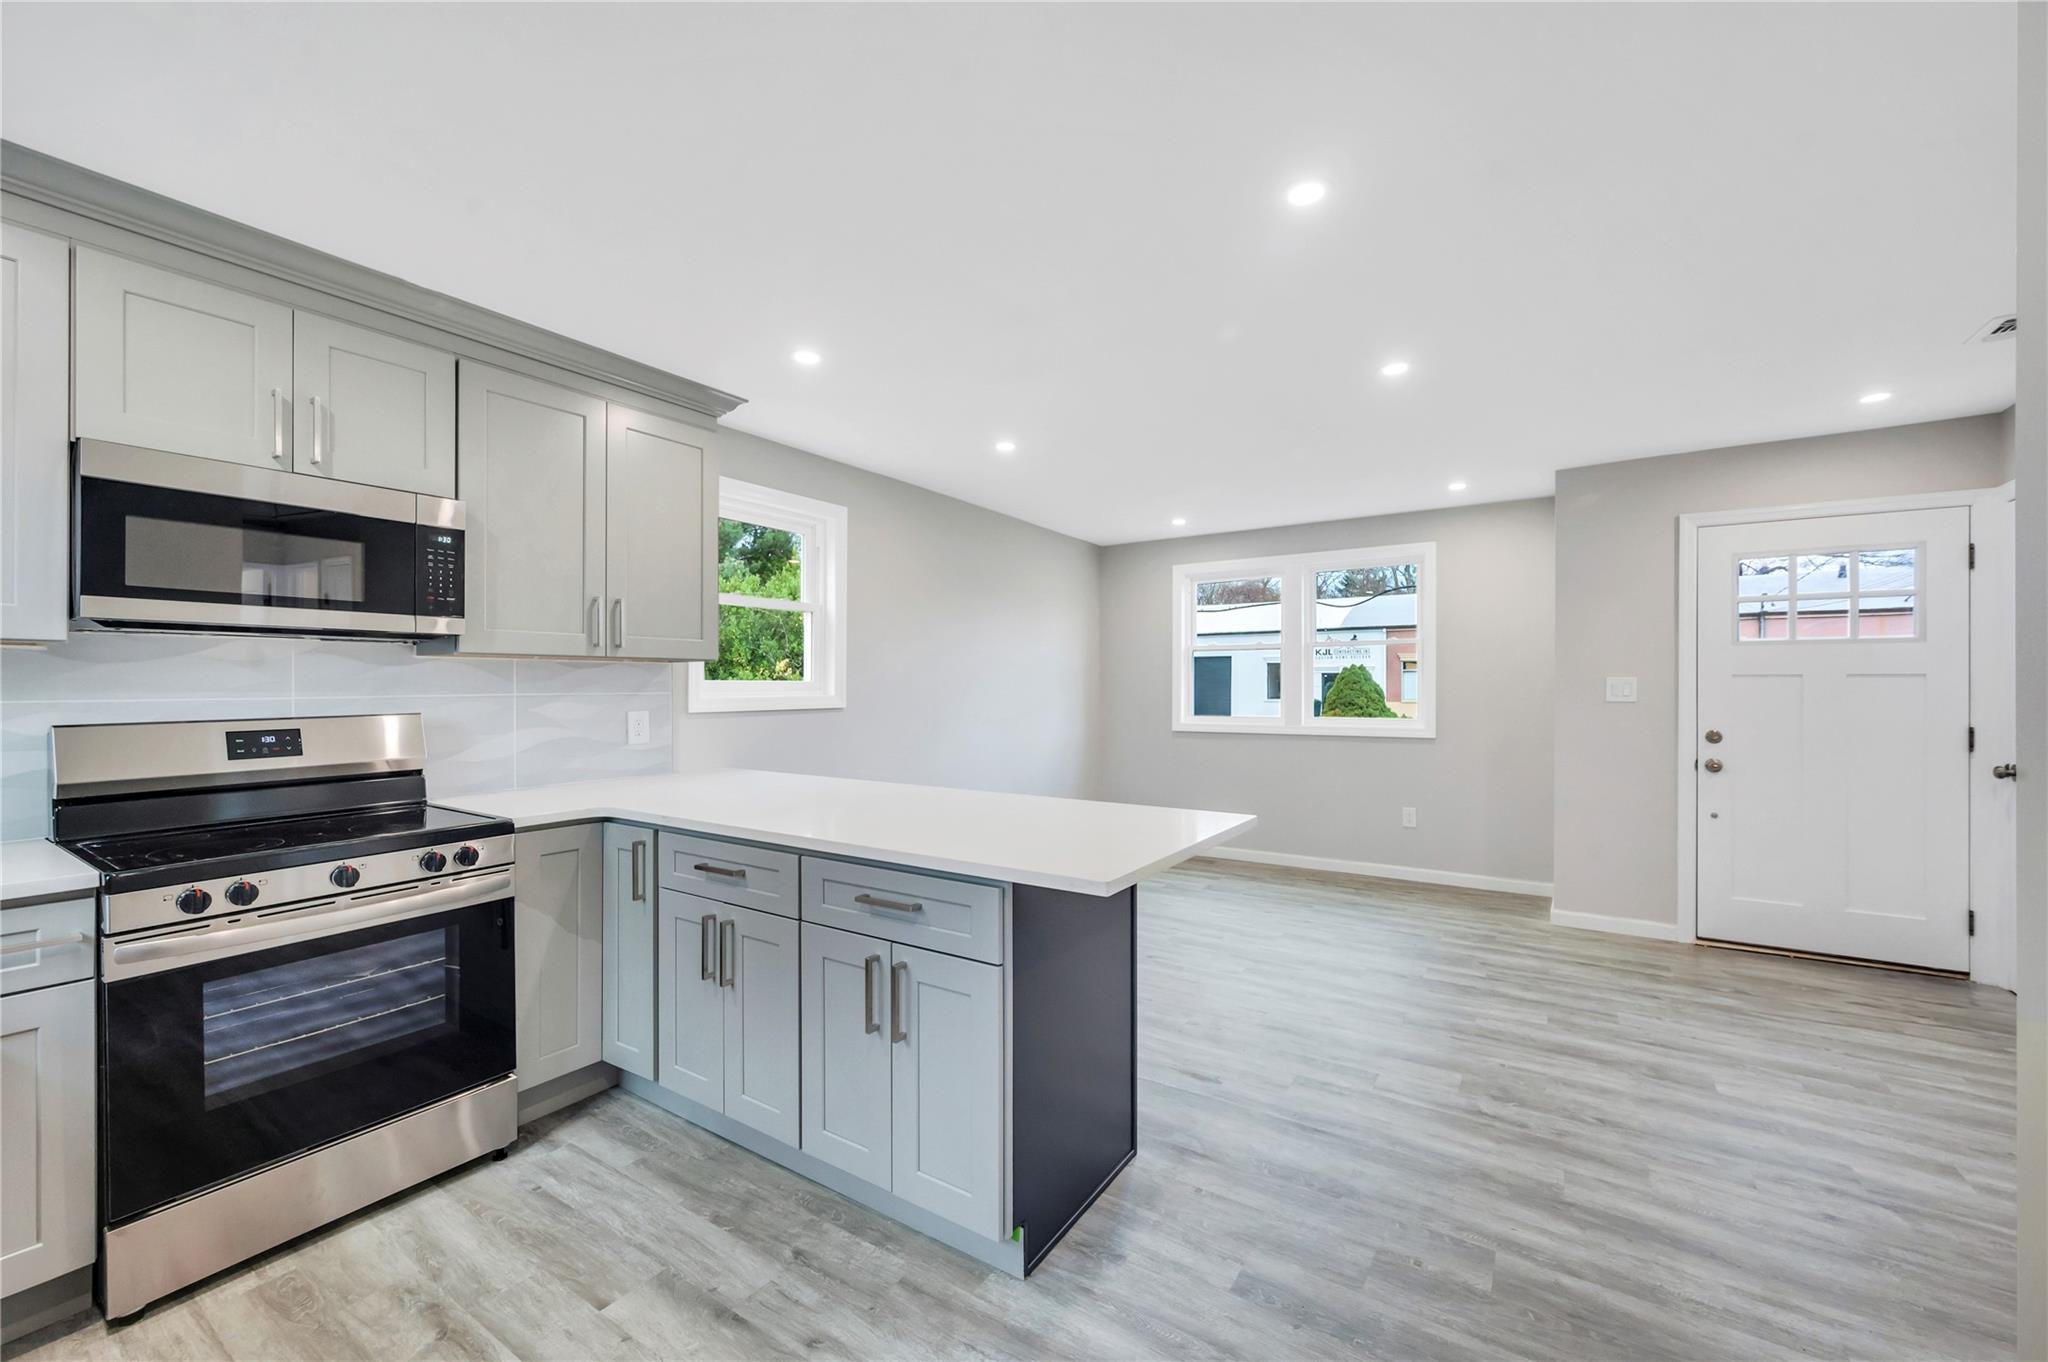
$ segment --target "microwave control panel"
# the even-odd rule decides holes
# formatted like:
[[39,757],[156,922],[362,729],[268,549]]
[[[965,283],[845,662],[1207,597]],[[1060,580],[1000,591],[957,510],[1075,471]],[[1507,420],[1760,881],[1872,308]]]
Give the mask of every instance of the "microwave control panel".
[[419,529],[418,554],[417,615],[437,617],[461,617],[465,563],[463,530],[421,525]]

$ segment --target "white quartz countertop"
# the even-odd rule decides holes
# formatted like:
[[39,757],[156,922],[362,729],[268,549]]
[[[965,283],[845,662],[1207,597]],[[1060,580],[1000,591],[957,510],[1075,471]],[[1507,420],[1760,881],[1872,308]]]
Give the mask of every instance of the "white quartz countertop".
[[37,901],[73,894],[85,894],[95,892],[100,882],[99,872],[46,839],[0,842],[0,904]]
[[513,821],[517,829],[614,819],[981,878],[1042,886],[1098,896],[1112,894],[1255,825],[1252,815],[911,785],[756,770],[739,769],[590,781],[453,797],[435,801]]

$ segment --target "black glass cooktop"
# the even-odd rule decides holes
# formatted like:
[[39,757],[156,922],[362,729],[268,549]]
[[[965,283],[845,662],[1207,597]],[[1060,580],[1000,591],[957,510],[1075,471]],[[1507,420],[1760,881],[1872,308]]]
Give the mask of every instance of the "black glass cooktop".
[[149,832],[63,843],[67,849],[126,882],[155,877],[153,871],[173,879],[252,871],[487,836],[511,833],[510,823],[454,809],[424,803],[277,820],[258,820]]

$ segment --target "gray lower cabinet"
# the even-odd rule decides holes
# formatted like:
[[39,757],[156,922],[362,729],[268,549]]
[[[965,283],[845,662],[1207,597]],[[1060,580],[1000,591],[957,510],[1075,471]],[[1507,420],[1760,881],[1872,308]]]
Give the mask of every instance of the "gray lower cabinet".
[[298,472],[447,498],[455,497],[455,360],[452,354],[302,310],[294,314],[293,419],[293,469]]
[[67,241],[12,224],[0,225],[0,321],[4,321],[4,339],[0,345],[0,532],[0,640],[59,641],[66,637],[70,612],[68,589],[69,420],[70,256]]
[[1004,1057],[1001,967],[806,922],[802,928],[803,1008],[803,1150],[935,1214],[991,1239],[1003,1237]]
[[95,1190],[96,1118],[95,983],[89,978],[0,997],[0,1109],[5,1112],[6,1138],[0,1141],[0,1295],[13,1294],[94,1262],[98,1231]]
[[522,1090],[603,1061],[604,827],[595,823],[518,832],[516,839],[515,955],[518,1085]]
[[606,824],[604,829],[603,1010],[603,1061],[648,1080],[655,1079],[657,889],[655,884],[654,831],[627,824]]
[[798,924],[793,919],[704,899],[674,890],[661,890],[658,929],[657,1081],[663,1086],[795,1147],[799,1143]]
[[283,304],[82,245],[76,250],[74,308],[74,425],[77,436],[273,468],[292,466],[293,311]]

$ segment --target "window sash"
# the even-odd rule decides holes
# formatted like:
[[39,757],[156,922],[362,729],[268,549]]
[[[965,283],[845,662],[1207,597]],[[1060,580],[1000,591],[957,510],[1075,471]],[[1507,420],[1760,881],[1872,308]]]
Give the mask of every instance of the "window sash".
[[690,663],[686,706],[691,712],[764,711],[845,707],[845,614],[846,508],[734,479],[721,479],[718,517],[787,531],[802,537],[798,600],[771,599],[736,593],[719,593],[719,604],[807,615],[804,634],[805,676],[801,682],[707,678],[703,661]]

